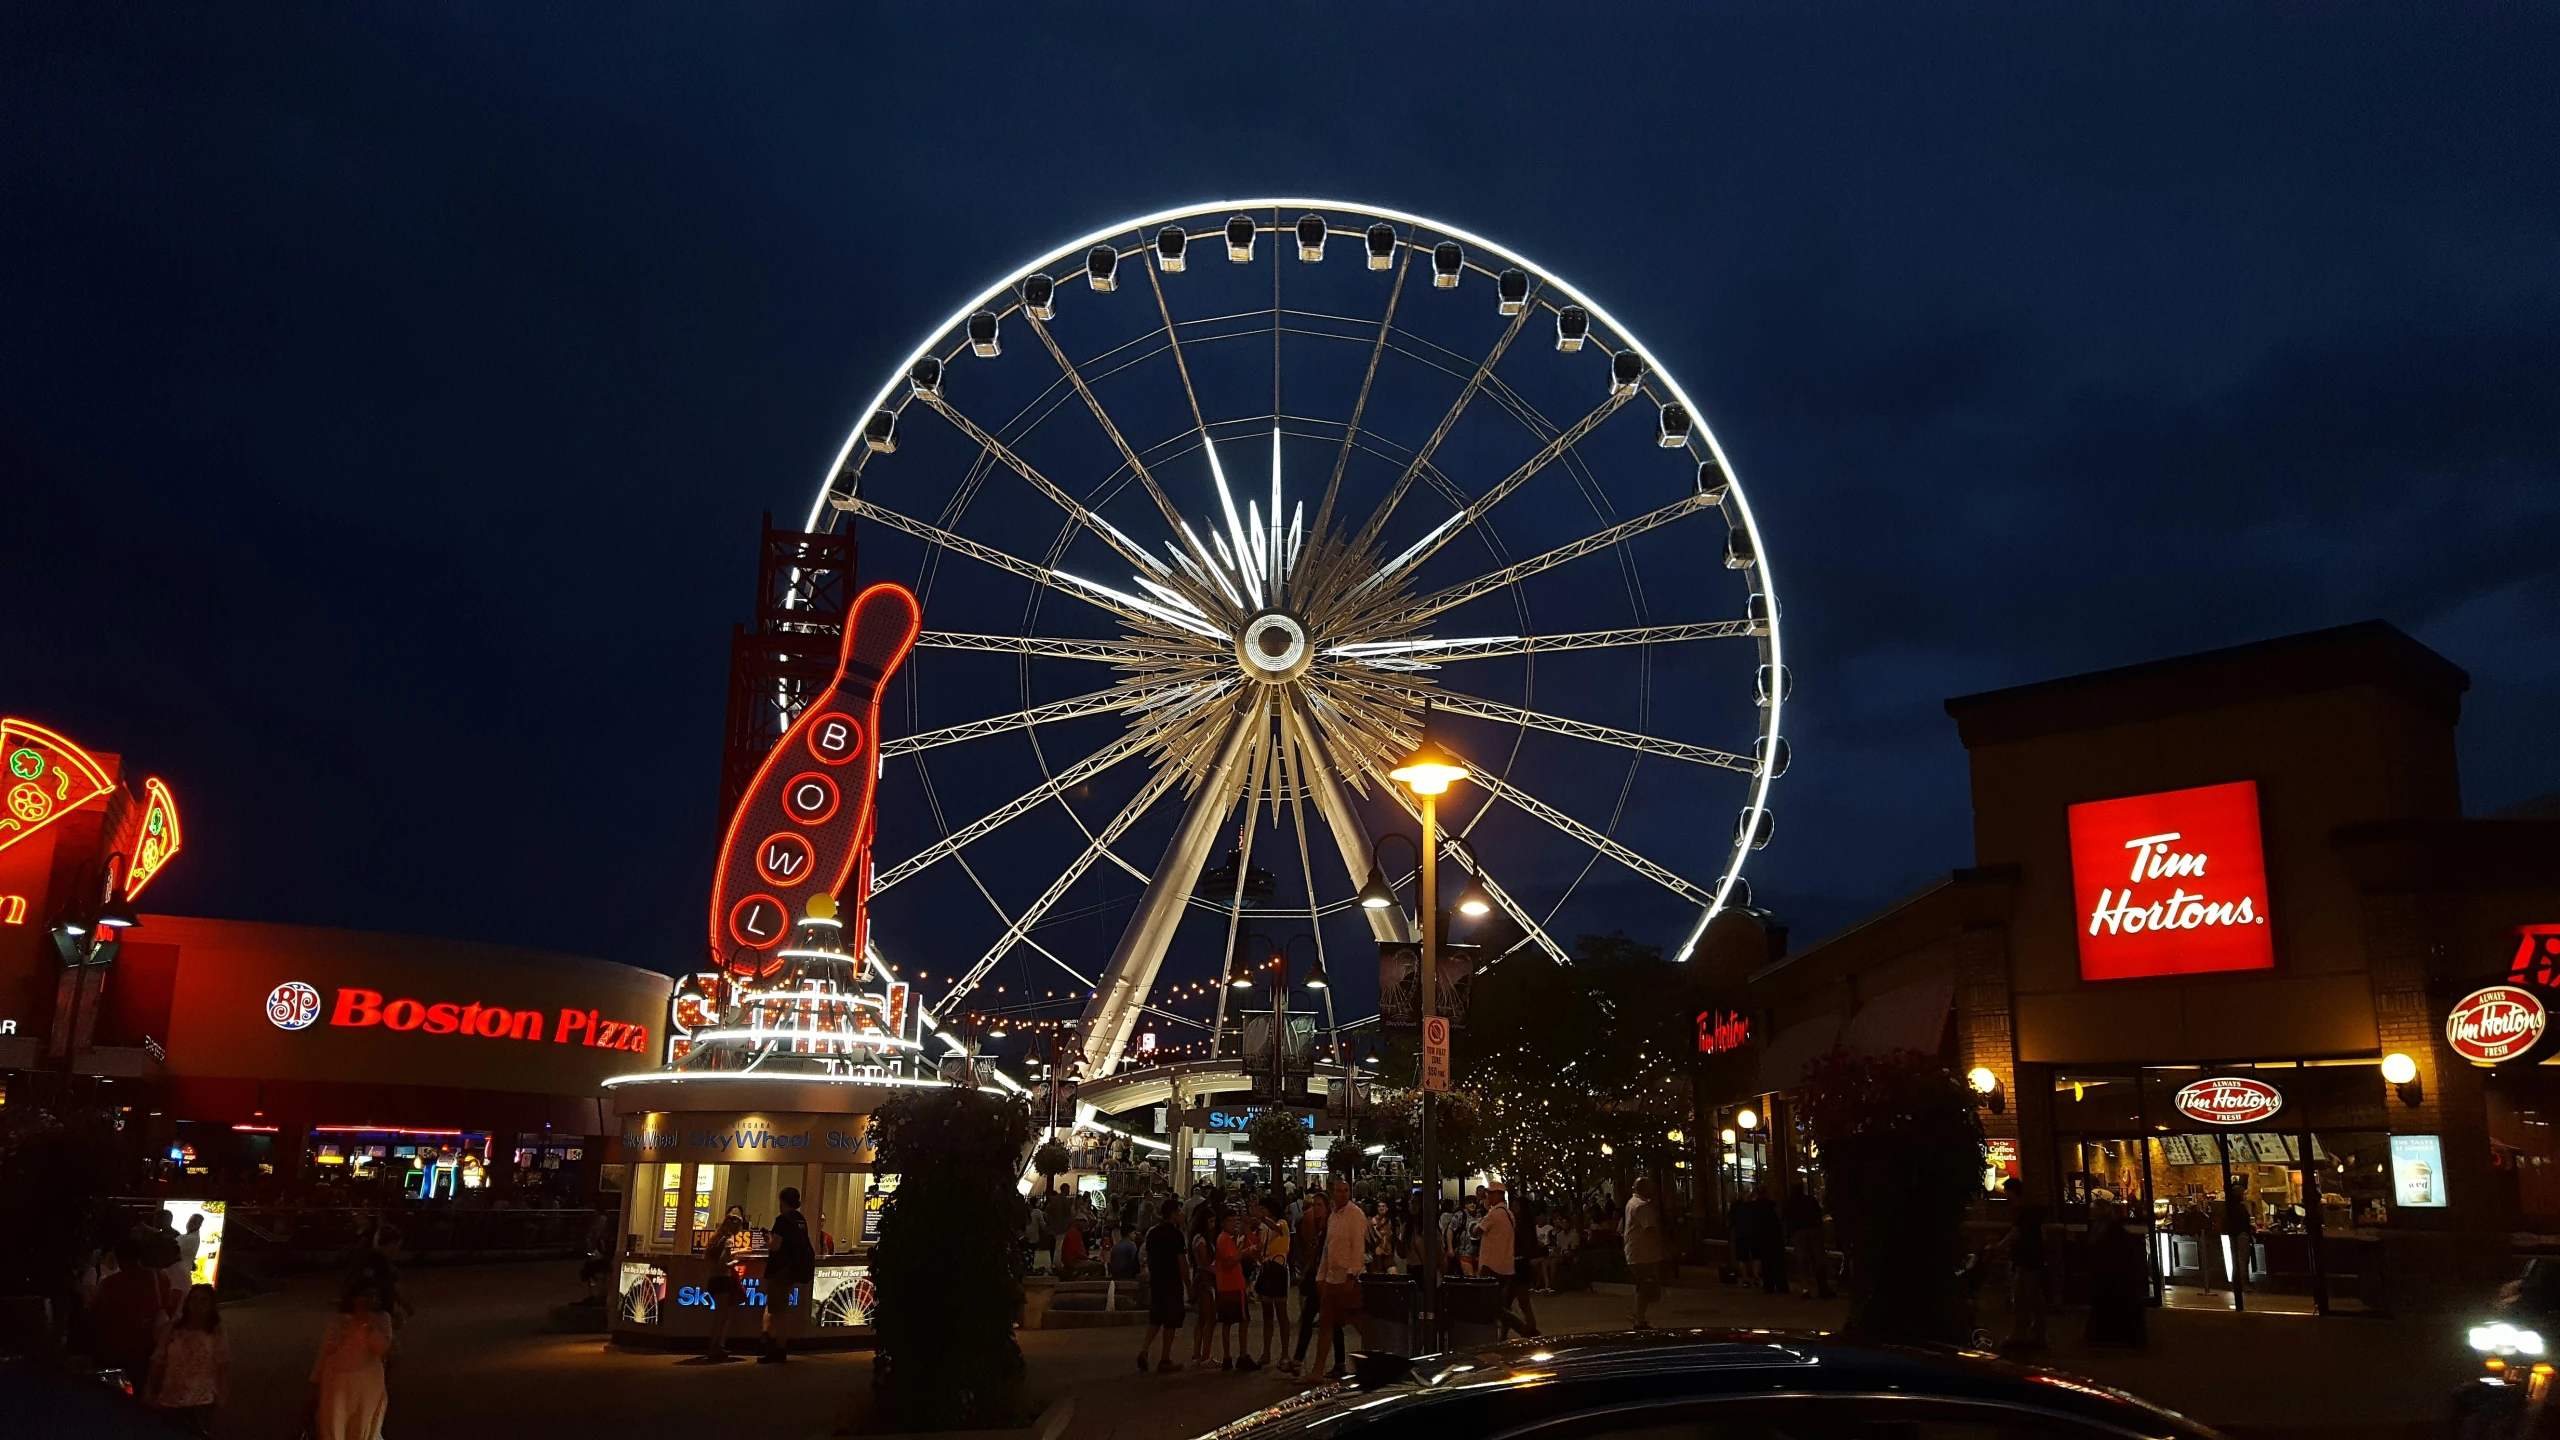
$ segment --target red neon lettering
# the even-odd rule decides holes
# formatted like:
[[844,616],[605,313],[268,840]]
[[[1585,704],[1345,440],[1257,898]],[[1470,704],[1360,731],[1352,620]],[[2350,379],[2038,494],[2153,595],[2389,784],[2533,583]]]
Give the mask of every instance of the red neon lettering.
[[600,1020],[595,1043],[598,1048],[621,1049],[621,1038],[625,1022],[610,1020]]
[[593,1009],[585,1011],[586,1029],[588,1037],[585,1043],[590,1046],[595,1046],[600,1043],[597,1035],[599,1016],[599,1012]]
[[365,1027],[380,1023],[383,996],[378,992],[364,989],[340,988],[331,1019],[332,1026],[353,1027]]
[[543,1018],[539,1011],[522,1010],[512,1012],[507,1034],[511,1039],[538,1041],[542,1038]]
[[635,1025],[630,1043],[627,1047],[631,1052],[645,1054],[647,1050],[648,1029],[647,1025]]
[[588,1031],[589,1035],[588,1043],[592,1043],[590,1012],[568,1008],[560,1010],[554,1033],[554,1043],[568,1043],[573,1030]]
[[0,896],[0,924],[16,925],[23,924],[27,907],[27,899],[22,895]]
[[422,1025],[426,1013],[425,1006],[413,999],[402,998],[390,1001],[383,1007],[382,1022],[389,1029],[404,1031],[417,1029]]
[[453,1034],[461,1025],[459,1008],[450,1002],[438,1002],[428,1007],[425,1029],[430,1034]]
[[476,1033],[478,1019],[483,1008],[481,1004],[475,1001],[462,1006],[459,1017],[459,1029],[461,1033],[468,1034]]

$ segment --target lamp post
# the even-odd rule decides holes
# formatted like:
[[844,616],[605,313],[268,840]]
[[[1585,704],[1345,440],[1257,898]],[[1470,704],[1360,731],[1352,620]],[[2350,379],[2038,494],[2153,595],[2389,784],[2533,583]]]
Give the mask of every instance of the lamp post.
[[[1421,842],[1419,846],[1420,975],[1419,1018],[1427,1036],[1436,1008],[1436,975],[1441,926],[1437,888],[1437,799],[1451,784],[1469,778],[1467,767],[1435,743],[1429,732],[1429,712],[1425,710],[1423,735],[1413,752],[1388,774],[1421,802]],[[1436,1301],[1440,1264],[1437,1212],[1439,1186],[1435,1092],[1425,1085],[1421,1099],[1421,1167],[1432,1197],[1429,1213],[1422,1217],[1424,1272],[1418,1295],[1418,1330],[1434,1352],[1442,1346]],[[1373,881],[1383,880],[1375,871],[1373,855]],[[1364,905],[1373,898],[1364,892]]]

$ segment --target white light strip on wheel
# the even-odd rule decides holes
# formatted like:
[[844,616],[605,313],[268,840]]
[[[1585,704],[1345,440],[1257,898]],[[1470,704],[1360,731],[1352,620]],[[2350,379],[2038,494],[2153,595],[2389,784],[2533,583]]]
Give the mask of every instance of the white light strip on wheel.
[[[1769,555],[1738,474],[1698,407],[1659,358],[1606,308],[1548,268],[1490,239],[1421,215],[1385,207],[1312,197],[1273,197],[1166,209],[1108,226],[1035,258],[958,307],[890,372],[888,379],[856,416],[856,423],[823,474],[803,529],[819,531],[836,477],[852,461],[870,416],[888,406],[898,385],[940,338],[966,322],[972,314],[1003,299],[1011,309],[1014,277],[1064,262],[1118,236],[1137,235],[1145,245],[1151,229],[1180,219],[1222,212],[1301,209],[1357,214],[1430,230],[1467,247],[1539,274],[1545,287],[1585,310],[1595,324],[1615,333],[1695,420],[1693,433],[1703,441],[1729,482],[1728,498],[1752,544],[1759,587],[1771,614],[1765,636],[1767,663],[1778,668],[1785,660],[1778,618],[1780,597]],[[1774,778],[1764,771],[1753,786],[1748,822],[1742,826],[1725,871],[1714,887],[1715,902],[1703,912],[1674,957],[1686,961],[1711,918],[1722,908],[1738,878]],[[1765,735],[1782,735],[1783,696],[1773,693],[1766,711]]]

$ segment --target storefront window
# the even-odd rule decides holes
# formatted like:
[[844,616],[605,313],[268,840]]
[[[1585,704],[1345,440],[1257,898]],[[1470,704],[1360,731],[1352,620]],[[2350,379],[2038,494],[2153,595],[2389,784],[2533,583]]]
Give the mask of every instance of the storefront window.
[[729,1214],[736,1211],[746,1219],[751,1247],[749,1253],[760,1255],[768,1252],[771,1222],[779,1210],[779,1190],[800,1184],[806,1172],[802,1165],[701,1163],[695,1166],[693,1250],[701,1254]]
[[631,1232],[627,1238],[627,1247],[632,1253],[663,1254],[673,1253],[681,1209],[681,1164],[674,1162],[639,1162],[633,1165]]
[[2535,1066],[2521,1074],[2491,1074],[2487,1086],[2488,1137],[2492,1151],[2492,1178],[2514,1187],[2516,1209],[2526,1230],[2542,1233],[2560,1232],[2560,1079]]
[[847,1170],[829,1170],[824,1176],[821,1187],[819,1212],[815,1217],[813,1240],[821,1256],[854,1249],[863,1231],[862,1217],[868,1177],[864,1173]]

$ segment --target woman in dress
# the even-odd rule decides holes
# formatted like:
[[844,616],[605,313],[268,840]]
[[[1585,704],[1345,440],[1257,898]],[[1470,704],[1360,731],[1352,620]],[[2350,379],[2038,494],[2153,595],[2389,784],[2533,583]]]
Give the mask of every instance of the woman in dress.
[[1273,1363],[1274,1337],[1278,1336],[1280,1360],[1286,1362],[1289,1337],[1287,1307],[1290,1279],[1290,1232],[1282,1199],[1276,1194],[1265,1199],[1252,1256],[1258,1263],[1253,1271],[1252,1283],[1263,1321],[1262,1353],[1256,1358],[1256,1368]]
[[149,1404],[168,1413],[188,1432],[201,1436],[211,1435],[212,1415],[227,1386],[228,1345],[220,1330],[220,1319],[213,1286],[197,1283],[186,1294],[179,1317],[161,1339],[152,1358],[143,1394]]
[[379,1294],[372,1282],[359,1280],[346,1290],[338,1314],[333,1316],[310,1377],[315,1388],[313,1430],[317,1440],[381,1440],[387,1401],[384,1361],[394,1347],[390,1319],[379,1306]]
[[1216,1240],[1224,1227],[1216,1203],[1202,1204],[1194,1222],[1189,1248],[1194,1313],[1194,1343],[1193,1368],[1205,1368],[1213,1363],[1209,1355],[1219,1326]]
[[734,1206],[706,1247],[708,1272],[704,1288],[713,1312],[710,1341],[704,1360],[710,1363],[725,1363],[731,1359],[724,1344],[734,1311],[744,1302],[744,1291],[738,1268],[748,1249],[747,1224],[743,1212]]

